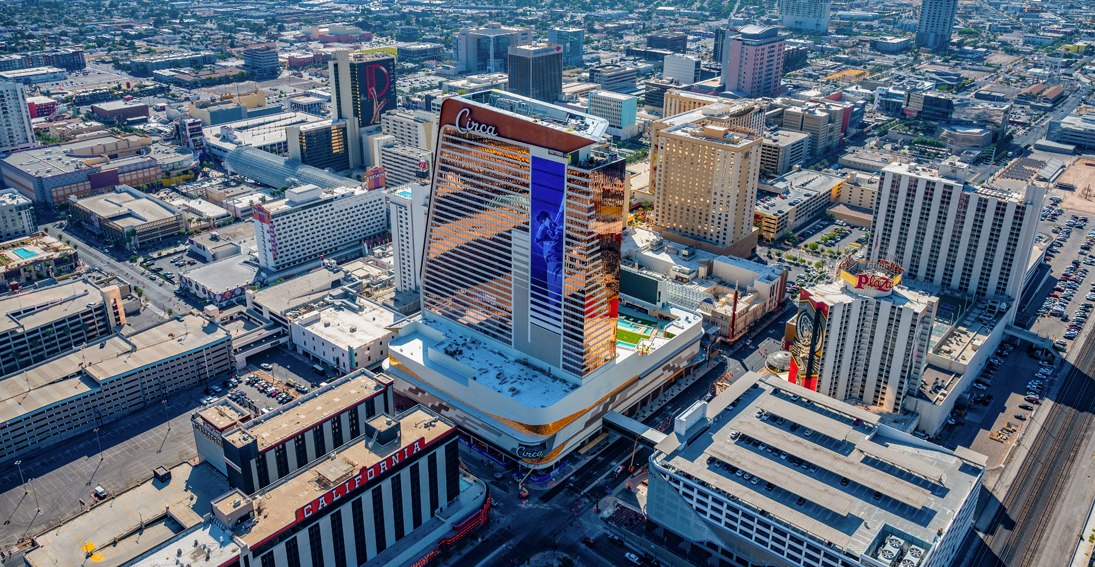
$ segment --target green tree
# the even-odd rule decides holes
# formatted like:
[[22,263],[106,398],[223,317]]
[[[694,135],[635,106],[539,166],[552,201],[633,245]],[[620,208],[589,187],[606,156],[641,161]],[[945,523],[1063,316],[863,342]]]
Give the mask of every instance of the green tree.
[[809,243],[808,248],[812,251],[817,251],[820,245],[816,242],[811,242],[813,243]]
[[167,311],[168,316],[173,316],[174,312],[175,311],[171,308],[168,308]]
[[814,267],[819,269],[823,267],[824,265],[824,261],[818,260],[820,261],[815,262]]
[[133,291],[134,291],[134,293],[138,298],[142,298],[144,293],[143,289],[139,287],[135,287]]

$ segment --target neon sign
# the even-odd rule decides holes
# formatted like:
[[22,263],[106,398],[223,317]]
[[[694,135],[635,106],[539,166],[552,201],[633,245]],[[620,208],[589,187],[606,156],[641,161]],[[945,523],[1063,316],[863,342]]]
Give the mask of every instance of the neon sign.
[[871,289],[883,292],[890,292],[893,288],[893,279],[882,276],[871,274],[857,274],[856,289]]

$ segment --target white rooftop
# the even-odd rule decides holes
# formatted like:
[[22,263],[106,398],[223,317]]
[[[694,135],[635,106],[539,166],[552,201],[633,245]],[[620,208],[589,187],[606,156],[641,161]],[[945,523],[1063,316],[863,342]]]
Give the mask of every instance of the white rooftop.
[[336,303],[316,313],[306,315],[293,321],[311,333],[331,343],[341,346],[349,346],[355,348],[368,344],[390,333],[388,329],[392,324],[404,318],[404,316],[374,303],[358,299],[357,304],[361,309],[360,313]]

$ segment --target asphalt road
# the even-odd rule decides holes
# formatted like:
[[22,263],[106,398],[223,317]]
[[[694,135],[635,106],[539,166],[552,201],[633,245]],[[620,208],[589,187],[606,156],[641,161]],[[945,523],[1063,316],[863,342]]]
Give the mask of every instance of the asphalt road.
[[[1078,532],[1048,534],[1047,528],[1068,498],[1063,489],[1067,485],[1075,466],[1079,450],[1088,442],[1095,406],[1095,384],[1090,377],[1095,360],[1094,333],[1089,333],[1073,359],[1076,365],[1069,367],[1058,396],[1041,429],[1030,445],[1030,452],[1022,462],[1015,478],[1008,488],[1000,506],[991,500],[985,511],[993,515],[983,533],[972,532],[967,543],[972,558],[966,562],[972,567],[1025,567],[1037,565],[1066,565],[1068,560],[1060,555],[1058,546],[1044,546],[1048,535],[1069,538],[1075,545],[1074,534]],[[1078,529],[1087,518],[1076,517],[1074,522]]]

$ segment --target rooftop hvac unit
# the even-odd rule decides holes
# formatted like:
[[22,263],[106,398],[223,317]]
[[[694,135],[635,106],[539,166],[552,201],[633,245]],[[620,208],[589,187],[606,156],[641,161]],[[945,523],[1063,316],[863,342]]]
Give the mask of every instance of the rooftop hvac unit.
[[896,558],[898,554],[891,548],[887,547],[882,549],[879,553],[879,559],[883,560],[887,565],[892,565]]
[[900,563],[900,567],[916,567],[917,563],[917,562],[911,559],[907,558],[904,558]]

